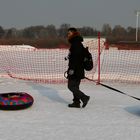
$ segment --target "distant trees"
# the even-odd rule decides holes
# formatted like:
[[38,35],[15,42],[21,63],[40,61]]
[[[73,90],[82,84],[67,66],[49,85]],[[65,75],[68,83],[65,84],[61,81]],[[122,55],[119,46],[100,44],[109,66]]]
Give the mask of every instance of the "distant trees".
[[[25,44],[27,44],[23,41],[28,40],[28,44],[30,39],[31,41],[30,42],[32,42],[36,40],[44,40],[45,43],[45,40],[52,42],[53,42],[54,45],[54,39],[57,40],[56,42],[66,43],[67,41],[66,42],[67,31],[70,26],[71,28],[71,25],[66,23],[62,24],[61,24],[59,28],[57,28],[52,24],[45,26],[40,25],[36,26],[32,26],[22,29],[11,28],[9,29],[4,29],[2,28],[4,27],[0,26],[0,44],[2,44],[1,42],[5,42],[1,40],[3,40],[8,41],[6,40],[18,40],[20,42],[19,40],[23,40],[21,43]],[[108,23],[102,26],[101,32],[101,36],[105,37],[108,41],[109,42],[111,43],[119,41],[135,41],[135,39],[136,29],[132,27],[128,26],[130,27],[125,28],[120,25],[116,25],[113,29]],[[81,32],[82,36],[89,37],[97,37],[97,33],[100,31],[96,29],[96,28],[88,26],[84,26],[82,27],[78,27],[78,30]],[[138,40],[140,41],[140,30],[139,28]],[[8,42],[9,44],[9,41]]]
[[92,36],[90,37],[94,36],[97,36],[98,31],[97,30],[93,28],[88,26],[83,26],[85,27],[79,28],[79,29],[82,35],[85,36]]
[[[114,43],[112,42],[125,41],[135,41],[136,28],[130,27],[125,28],[120,25],[117,25],[113,27],[115,28],[110,28],[112,27],[108,24],[104,24],[102,28],[101,34],[109,41],[107,42]],[[139,39],[138,39],[140,42],[140,28],[138,34]]]
[[[46,36],[52,37],[56,37],[57,35],[57,30],[55,26],[53,25],[48,25],[45,30],[46,30],[46,34],[47,32]],[[43,30],[42,29],[42,31],[43,31]],[[45,37],[45,34],[44,35]]]
[[110,36],[112,33],[112,29],[110,25],[108,24],[104,24],[101,31],[103,36]]
[[65,24],[62,24],[58,30],[58,34],[60,37],[64,37],[64,39],[67,35],[67,31],[70,26],[70,24],[69,24],[63,23]]
[[3,37],[5,33],[4,29],[0,26],[0,38],[2,38]]

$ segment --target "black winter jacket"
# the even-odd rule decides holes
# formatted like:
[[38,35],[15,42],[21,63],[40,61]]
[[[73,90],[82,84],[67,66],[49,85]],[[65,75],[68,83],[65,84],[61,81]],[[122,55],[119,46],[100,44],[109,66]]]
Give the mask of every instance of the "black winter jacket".
[[84,56],[84,47],[82,43],[83,39],[81,36],[75,36],[70,39],[69,40],[69,41],[71,45],[69,51],[69,59],[68,70],[67,74],[68,72],[68,78],[73,79],[83,79],[85,76],[84,68],[83,64]]

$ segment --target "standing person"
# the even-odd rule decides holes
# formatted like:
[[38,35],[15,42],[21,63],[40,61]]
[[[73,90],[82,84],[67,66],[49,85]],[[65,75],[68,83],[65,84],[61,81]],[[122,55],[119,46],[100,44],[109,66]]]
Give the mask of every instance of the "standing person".
[[82,100],[82,107],[85,107],[87,104],[90,98],[90,96],[85,95],[79,88],[81,80],[82,79],[85,77],[84,66],[83,67],[84,55],[84,47],[82,43],[83,42],[83,38],[77,30],[76,28],[69,28],[68,31],[68,35],[67,35],[70,46],[68,58],[69,60],[67,73],[68,83],[68,88],[73,94],[73,103],[69,104],[68,107],[72,107],[79,108],[81,107],[80,104]]

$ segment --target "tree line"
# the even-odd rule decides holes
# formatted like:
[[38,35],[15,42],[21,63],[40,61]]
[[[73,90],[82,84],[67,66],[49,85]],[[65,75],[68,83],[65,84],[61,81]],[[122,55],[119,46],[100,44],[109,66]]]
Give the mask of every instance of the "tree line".
[[[56,46],[60,44],[65,44],[67,45],[66,37],[68,28],[72,26],[71,25],[66,23],[64,23],[58,28],[56,28],[53,24],[45,26],[40,25],[36,26],[32,26],[22,29],[11,28],[9,29],[4,29],[1,25],[0,28],[0,44],[9,44],[7,45],[14,44],[24,44],[33,45],[36,47],[52,47]],[[87,37],[97,37],[98,32],[101,32],[101,36],[106,38],[107,42],[111,44],[111,43],[115,43],[119,41],[135,41],[136,35],[136,28],[132,27],[129,27],[125,28],[120,25],[117,25],[112,28],[109,24],[104,24],[101,30],[97,30],[96,28],[88,26],[78,27],[78,29],[82,35],[82,36]],[[140,40],[140,30],[139,28],[138,35],[138,40]]]

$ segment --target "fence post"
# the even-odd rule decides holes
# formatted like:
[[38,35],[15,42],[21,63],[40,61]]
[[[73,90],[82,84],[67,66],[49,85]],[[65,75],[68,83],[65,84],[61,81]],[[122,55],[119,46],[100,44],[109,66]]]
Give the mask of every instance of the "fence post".
[[97,84],[100,84],[100,32],[98,32],[98,75]]

